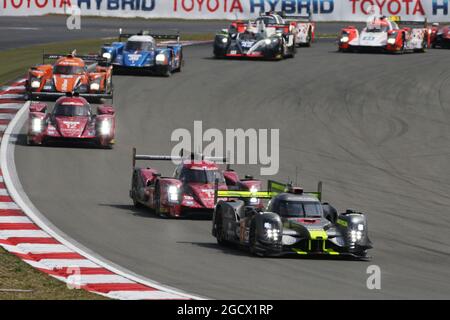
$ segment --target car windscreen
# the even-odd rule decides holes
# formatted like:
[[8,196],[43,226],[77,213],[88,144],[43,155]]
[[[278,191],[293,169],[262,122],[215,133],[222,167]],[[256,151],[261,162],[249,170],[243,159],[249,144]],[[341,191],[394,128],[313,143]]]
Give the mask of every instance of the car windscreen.
[[198,183],[211,184],[215,183],[215,179],[219,179],[219,183],[221,184],[225,183],[224,177],[221,171],[217,170],[195,169],[184,169],[180,175],[180,179],[187,183]]
[[90,110],[88,106],[86,105],[81,106],[69,105],[56,105],[53,111],[53,115],[56,116],[66,116],[70,117],[81,116],[89,116],[90,114]]
[[270,25],[277,24],[277,20],[275,18],[271,17],[261,17],[257,19],[256,20],[256,21],[263,22],[264,22],[265,25]]
[[70,66],[60,65],[56,65],[55,67],[54,65],[53,72],[54,74],[65,75],[81,74],[84,72],[84,68],[79,66]]
[[370,23],[372,24],[368,24],[366,30],[368,32],[373,32],[375,33],[382,32],[384,33],[389,31],[389,26],[384,24],[374,23]]
[[242,41],[254,41],[260,38],[260,35],[252,32],[246,31],[243,33],[239,34],[239,40]]
[[133,41],[129,41],[126,43],[125,50],[128,51],[150,51],[153,47],[153,43],[151,42]]
[[280,201],[278,211],[278,215],[285,217],[294,217],[305,218],[322,217],[323,213],[321,205],[319,202],[314,202],[292,201]]

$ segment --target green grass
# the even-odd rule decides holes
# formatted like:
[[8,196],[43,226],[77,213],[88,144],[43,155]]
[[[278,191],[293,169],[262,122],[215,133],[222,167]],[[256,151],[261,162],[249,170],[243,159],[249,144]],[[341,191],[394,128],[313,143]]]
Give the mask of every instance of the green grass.
[[[65,42],[43,44],[29,47],[0,51],[0,61],[6,62],[0,64],[0,85],[3,85],[19,77],[25,76],[28,68],[36,64],[42,63],[42,55],[44,52],[49,53],[68,53],[76,49],[79,54],[98,53],[101,46],[105,43],[110,42],[115,40],[115,37],[110,39],[102,39],[80,40]],[[181,34],[181,40],[192,40],[197,41],[212,40],[215,34]]]
[[66,284],[41,272],[36,270],[13,255],[8,253],[0,246],[0,300],[89,300],[102,300],[107,298],[96,294],[90,293],[84,290],[68,289]]

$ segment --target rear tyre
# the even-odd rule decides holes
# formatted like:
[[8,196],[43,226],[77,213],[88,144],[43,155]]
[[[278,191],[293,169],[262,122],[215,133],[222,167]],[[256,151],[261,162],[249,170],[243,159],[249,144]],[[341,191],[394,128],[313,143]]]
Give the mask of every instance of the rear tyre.
[[312,33],[311,28],[308,33],[308,40],[306,44],[304,45],[309,48],[310,47],[312,46]]
[[215,220],[216,226],[216,237],[217,243],[221,246],[225,246],[228,244],[226,240],[225,240],[223,228],[223,222],[221,214],[219,213],[216,217],[216,222]]
[[143,207],[143,205],[137,200],[135,191],[133,191],[133,198],[132,196],[133,206],[138,209],[139,209]]
[[183,54],[181,51],[180,56],[180,64],[178,68],[173,71],[178,73],[182,71],[182,66],[184,66]]

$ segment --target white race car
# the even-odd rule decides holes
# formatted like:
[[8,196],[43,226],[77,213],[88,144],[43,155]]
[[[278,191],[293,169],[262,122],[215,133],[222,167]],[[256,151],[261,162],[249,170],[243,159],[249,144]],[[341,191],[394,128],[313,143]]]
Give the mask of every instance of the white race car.
[[[338,41],[339,51],[344,52],[378,51],[395,53],[414,52],[424,52],[430,45],[430,38],[431,28],[428,27],[426,21],[419,23],[424,26],[418,27],[419,22],[403,22],[401,27],[396,23],[400,20],[396,18],[389,19],[385,17],[373,18],[368,22],[366,27],[360,32],[353,26],[346,27],[342,30]],[[414,28],[412,25],[416,25]]]
[[315,37],[315,23],[312,21],[310,16],[288,16],[281,12],[267,12],[260,15],[255,21],[255,23],[260,22],[267,26],[282,25],[290,24],[290,31],[294,34],[295,38],[295,44],[298,46],[305,46],[310,47]]

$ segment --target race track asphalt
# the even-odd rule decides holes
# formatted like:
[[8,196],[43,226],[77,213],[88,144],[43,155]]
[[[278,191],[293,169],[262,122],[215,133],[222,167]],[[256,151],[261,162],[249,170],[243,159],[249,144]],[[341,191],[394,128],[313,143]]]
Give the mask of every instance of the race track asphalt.
[[[339,54],[333,43],[319,42],[309,49],[300,49],[296,58],[279,62],[227,61],[212,59],[210,45],[185,48],[186,65],[183,72],[170,78],[119,76],[114,77],[118,126],[116,147],[112,151],[74,148],[26,147],[22,136],[17,145],[15,157],[20,179],[30,199],[51,222],[77,241],[108,259],[137,273],[168,285],[211,298],[242,299],[382,299],[448,298],[450,293],[450,248],[448,243],[450,188],[450,90],[449,51],[432,50],[425,54],[389,55],[375,54]],[[169,153],[174,145],[169,139],[176,128],[193,129],[193,120],[203,120],[203,128],[280,128],[280,171],[273,179],[284,181],[293,178],[298,167],[300,184],[307,189],[314,188],[318,180],[324,181],[324,198],[340,209],[353,208],[367,213],[371,240],[374,244],[371,262],[312,259],[257,258],[237,250],[219,248],[210,233],[212,222],[203,220],[163,220],[144,210],[134,209],[128,196],[131,177],[131,147],[136,146],[141,153]],[[382,268],[381,290],[368,290],[366,268],[373,264]],[[238,173],[258,175],[257,166],[236,166]],[[153,163],[166,175],[172,174],[173,166],[168,163]]]

